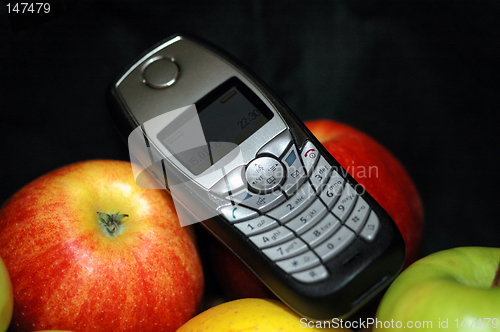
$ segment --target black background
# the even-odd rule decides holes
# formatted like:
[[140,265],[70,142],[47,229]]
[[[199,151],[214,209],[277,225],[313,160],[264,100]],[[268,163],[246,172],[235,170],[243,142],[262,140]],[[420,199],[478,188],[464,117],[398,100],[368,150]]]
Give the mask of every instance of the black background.
[[239,59],[264,80],[302,119],[331,118],[351,125],[365,132],[383,144],[401,160],[414,180],[424,202],[426,224],[422,255],[457,246],[500,246],[498,147],[500,142],[498,129],[500,61],[500,1],[376,1],[181,1],[165,0],[160,2],[136,1],[80,1],[57,17],[35,26],[28,27],[38,14],[25,14],[20,25],[7,15],[5,4],[0,10],[0,204],[28,182],[54,169],[77,161],[100,158],[128,160],[128,151],[109,116],[104,97],[107,85],[129,62],[151,45],[179,31],[194,33],[222,47]]

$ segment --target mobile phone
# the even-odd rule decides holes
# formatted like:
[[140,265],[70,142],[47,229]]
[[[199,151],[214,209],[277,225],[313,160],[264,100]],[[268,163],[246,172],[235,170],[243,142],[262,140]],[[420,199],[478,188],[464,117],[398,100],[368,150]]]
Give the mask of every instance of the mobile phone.
[[405,257],[405,244],[394,222],[384,210],[345,170],[283,102],[274,95],[266,85],[232,57],[216,47],[195,37],[177,34],[151,47],[130,64],[111,84],[107,94],[110,110],[123,136],[130,138],[134,130],[147,151],[138,160],[170,191],[177,202],[243,261],[275,295],[302,317],[318,320],[347,317],[360,308],[388,285],[402,269]]

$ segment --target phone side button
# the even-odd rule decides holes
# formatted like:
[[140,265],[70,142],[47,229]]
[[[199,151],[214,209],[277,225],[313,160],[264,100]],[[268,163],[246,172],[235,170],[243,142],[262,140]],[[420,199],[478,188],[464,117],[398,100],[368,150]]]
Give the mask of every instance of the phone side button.
[[254,235],[262,232],[267,231],[276,227],[279,226],[278,222],[268,217],[264,216],[260,216],[260,217],[239,223],[236,223],[235,226],[243,233],[248,236]]
[[220,209],[219,208],[219,213],[227,220],[232,223],[238,222],[258,217],[259,214],[255,211],[244,207],[242,206],[236,206],[233,205],[229,206],[225,206]]
[[310,251],[292,258],[277,262],[276,264],[287,273],[293,273],[308,269],[315,266],[320,264],[321,262],[317,256],[311,251]]
[[317,253],[324,262],[337,255],[338,254],[354,241],[356,237],[354,232],[353,232],[348,228],[344,226],[326,241],[321,244],[313,249],[315,253]]
[[311,283],[319,281],[327,278],[329,274],[325,267],[323,265],[319,265],[319,266],[313,268],[305,271],[292,274],[292,277],[299,281],[306,283]]

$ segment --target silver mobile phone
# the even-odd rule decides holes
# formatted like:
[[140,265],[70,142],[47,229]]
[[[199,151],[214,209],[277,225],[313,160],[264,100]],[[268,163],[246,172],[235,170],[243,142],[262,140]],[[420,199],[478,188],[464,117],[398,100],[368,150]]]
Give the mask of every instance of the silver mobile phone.
[[388,285],[401,270],[405,257],[405,247],[401,235],[394,222],[384,210],[342,167],[283,102],[272,93],[268,87],[228,54],[214,46],[193,37],[174,35],[144,52],[111,83],[107,97],[110,110],[123,136],[131,138],[136,132],[136,143],[146,151],[137,160],[171,192],[175,201],[201,223],[247,265],[278,298],[299,314],[310,319],[344,318],[356,311]]

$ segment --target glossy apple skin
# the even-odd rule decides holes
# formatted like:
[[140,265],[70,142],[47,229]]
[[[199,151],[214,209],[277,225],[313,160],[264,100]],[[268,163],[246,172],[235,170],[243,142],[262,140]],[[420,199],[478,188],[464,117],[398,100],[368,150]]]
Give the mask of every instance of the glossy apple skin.
[[12,317],[13,311],[13,292],[12,285],[9,274],[1,258],[0,259],[0,332],[6,331],[9,326]]
[[[106,160],[80,162],[54,171],[21,188],[0,210],[0,254],[11,276],[14,293],[14,313],[10,331],[57,330],[100,331],[174,331],[197,312],[203,291],[203,273],[194,240],[185,228],[180,227],[172,200],[163,190],[142,189],[136,185],[133,178],[130,163]],[[128,214],[116,235],[110,236],[100,224],[97,212]]]
[[[459,330],[471,330],[475,328],[479,331],[498,331],[500,327],[500,287],[490,288],[500,261],[500,248],[472,247],[460,247],[437,252],[419,260],[406,269],[391,285],[385,294],[377,311],[376,318],[381,321],[401,321],[404,327],[408,321],[417,322],[432,321],[432,329],[427,327],[427,331],[457,331],[457,318]],[[471,326],[472,318],[481,319],[482,326]],[[448,318],[448,328],[439,327],[439,321],[443,322]],[[391,329],[381,328],[374,325],[374,331]],[[467,317],[467,328],[460,326]],[[496,329],[492,324],[495,317],[497,321]],[[490,319],[488,328],[486,325],[488,317]]]
[[[361,184],[388,213],[395,222],[402,234],[406,247],[405,268],[419,257],[424,225],[424,217],[422,203],[416,187],[402,164],[385,148],[369,136],[350,126],[334,121],[325,119],[304,122],[313,134],[348,172]],[[274,294],[270,291],[238,259],[219,243],[213,240],[212,251],[212,260],[227,296],[232,299],[250,297],[273,298]]]

